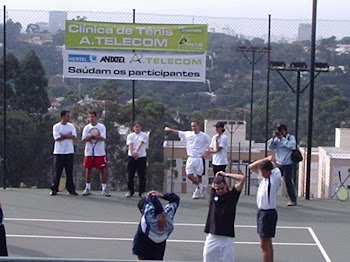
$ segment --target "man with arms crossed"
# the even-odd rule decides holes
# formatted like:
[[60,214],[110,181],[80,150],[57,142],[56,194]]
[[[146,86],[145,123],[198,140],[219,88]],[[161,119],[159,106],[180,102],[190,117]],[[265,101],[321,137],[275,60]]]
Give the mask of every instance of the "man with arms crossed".
[[70,118],[70,111],[63,110],[60,115],[61,121],[53,126],[53,137],[55,140],[54,148],[54,152],[56,174],[53,180],[53,184],[51,187],[51,191],[50,195],[53,196],[57,195],[60,180],[63,169],[65,169],[66,175],[66,187],[69,194],[74,195],[78,195],[75,190],[75,186],[73,180],[73,172],[74,154],[74,150],[73,139],[75,139],[77,135],[75,126],[69,122]]
[[207,150],[210,144],[211,140],[209,136],[200,130],[200,126],[198,121],[191,122],[191,127],[192,131],[181,131],[165,127],[165,132],[171,132],[177,135],[182,139],[186,141],[186,147],[188,158],[186,162],[186,173],[188,178],[196,187],[192,197],[194,199],[205,198],[206,187],[202,183],[202,176],[204,168],[203,163],[203,158],[209,155],[209,150]]
[[281,185],[281,181],[282,181],[280,169],[277,166],[273,157],[269,155],[269,157],[258,160],[248,166],[249,169],[256,173],[259,173],[263,178],[259,185],[257,196],[257,204],[258,208],[257,217],[257,231],[260,237],[260,245],[262,250],[263,256],[263,262],[273,262],[273,255],[274,253],[273,248],[272,239],[275,235],[277,220],[278,216],[276,208],[276,202],[277,192]]
[[[85,148],[83,166],[86,170],[86,188],[84,189],[83,196],[87,196],[91,194],[91,176],[92,168],[95,168],[99,170],[101,185],[102,183],[102,196],[110,196],[106,183],[106,175],[105,170],[107,166],[106,159],[105,146],[104,142],[106,138],[106,129],[104,125],[98,122],[97,115],[95,111],[91,111],[88,116],[89,124],[84,127],[82,135],[82,142],[86,142]],[[97,135],[91,134],[90,130],[94,128],[98,129]]]
[[212,138],[210,146],[210,153],[213,153],[212,159],[213,171],[214,175],[218,173],[217,172],[221,171],[225,172],[226,171],[226,167],[228,163],[227,154],[227,146],[228,142],[227,137],[224,133],[225,129],[224,130],[225,122],[217,122],[215,126],[217,134],[214,136]]
[[[209,209],[204,233],[208,233],[204,246],[203,253],[203,262],[210,262],[216,261],[227,262],[234,262],[234,243],[233,239],[235,236],[235,231],[234,226],[235,222],[236,208],[237,203],[244,184],[245,178],[243,175],[226,173],[220,170],[215,176],[212,185],[212,189],[209,202]],[[230,189],[224,177],[230,178],[236,181],[236,184]]]

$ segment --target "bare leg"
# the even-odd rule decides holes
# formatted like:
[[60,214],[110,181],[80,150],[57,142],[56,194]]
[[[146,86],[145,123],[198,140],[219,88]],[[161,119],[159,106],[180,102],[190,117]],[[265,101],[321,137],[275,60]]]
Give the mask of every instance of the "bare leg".
[[85,181],[87,183],[91,183],[91,173],[92,169],[90,168],[91,169],[86,168]]
[[106,178],[105,169],[103,168],[104,169],[99,169],[100,177],[100,179],[101,183],[105,184],[106,182]]
[[273,262],[273,250],[272,239],[270,238],[262,238],[260,242],[261,250],[262,248],[263,258],[263,262]]
[[193,184],[197,185],[198,186],[200,184],[199,179],[198,177],[193,175],[194,174],[188,174],[187,176],[189,180],[191,180]]

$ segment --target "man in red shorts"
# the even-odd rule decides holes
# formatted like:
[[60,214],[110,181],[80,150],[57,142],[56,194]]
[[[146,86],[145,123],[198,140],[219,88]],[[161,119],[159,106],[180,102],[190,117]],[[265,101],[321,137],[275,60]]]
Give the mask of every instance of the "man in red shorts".
[[84,127],[82,135],[82,142],[86,142],[85,148],[83,165],[86,170],[86,186],[83,193],[83,196],[87,196],[91,194],[91,176],[92,168],[98,169],[100,174],[100,179],[102,187],[102,196],[110,196],[106,183],[106,175],[105,170],[107,166],[105,149],[106,129],[104,125],[98,122],[97,115],[95,111],[91,111],[88,116],[89,124]]

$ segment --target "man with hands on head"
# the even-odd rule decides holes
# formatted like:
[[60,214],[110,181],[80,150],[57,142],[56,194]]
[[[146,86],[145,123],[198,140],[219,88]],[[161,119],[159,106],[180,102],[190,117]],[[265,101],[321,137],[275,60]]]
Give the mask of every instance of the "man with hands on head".
[[277,220],[278,216],[276,208],[276,202],[277,192],[281,185],[281,174],[280,170],[277,165],[273,156],[271,156],[258,160],[250,164],[248,168],[254,172],[260,174],[262,177],[262,181],[260,182],[257,194],[257,199],[256,199],[258,208],[257,217],[257,232],[260,237],[260,245],[262,250],[263,256],[263,262],[273,262],[273,250],[272,239],[275,235]]
[[205,133],[200,130],[200,125],[198,121],[191,121],[191,131],[181,131],[165,127],[165,132],[169,132],[173,133],[177,135],[186,142],[186,149],[188,158],[186,162],[186,174],[188,178],[196,187],[196,188],[192,196],[193,199],[205,198],[206,186],[202,184],[202,175],[204,172],[203,159],[209,155],[209,146],[211,142],[211,138]]
[[[173,221],[176,211],[179,205],[180,198],[174,193],[160,193],[156,191],[149,191],[146,197],[142,197],[138,203],[138,208],[142,214],[137,231],[134,237],[132,250],[133,254],[137,256],[139,260],[163,260],[167,239],[174,228]],[[159,200],[159,198],[166,200],[169,202],[164,208]]]
[[[225,262],[234,262],[234,247],[235,227],[234,229],[236,210],[236,206],[240,196],[245,180],[245,176],[238,174],[233,174],[220,171],[217,172],[213,181],[209,203],[209,209],[204,232],[208,234],[204,245],[203,254],[203,261],[206,262],[220,261]],[[230,189],[225,178],[232,179],[236,181],[235,185]]]

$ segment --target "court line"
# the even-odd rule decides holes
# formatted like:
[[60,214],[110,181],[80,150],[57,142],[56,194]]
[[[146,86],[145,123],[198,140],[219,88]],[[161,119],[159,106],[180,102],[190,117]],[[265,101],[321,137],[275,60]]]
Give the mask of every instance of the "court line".
[[[68,220],[48,219],[41,219],[21,218],[5,218],[5,221],[21,221],[42,222],[47,222],[68,223],[82,223],[103,224],[122,224],[137,225],[140,223],[138,222],[134,222],[114,221],[101,221],[81,220]],[[183,226],[200,227],[204,227],[205,225],[206,224],[201,224],[181,223],[174,223],[175,226]],[[285,226],[277,226],[278,229],[307,229],[310,227],[305,227]],[[256,228],[256,225],[235,225],[235,227],[242,228]]]
[[326,261],[327,262],[332,262],[322,245],[315,233],[311,227],[309,227],[308,230],[311,235],[313,238],[319,249]]
[[[21,235],[7,234],[7,237],[20,238],[29,238],[50,239],[60,239],[81,240],[93,240],[114,241],[133,241],[133,238],[116,238],[94,237],[90,237],[68,236],[54,236],[32,235]],[[315,243],[291,243],[275,242],[272,244],[276,245],[291,246],[317,246],[317,244]],[[206,241],[202,240],[184,240],[168,239],[167,242],[180,243],[203,243]],[[251,245],[260,245],[260,242],[246,242],[238,241],[234,243],[236,244]]]

